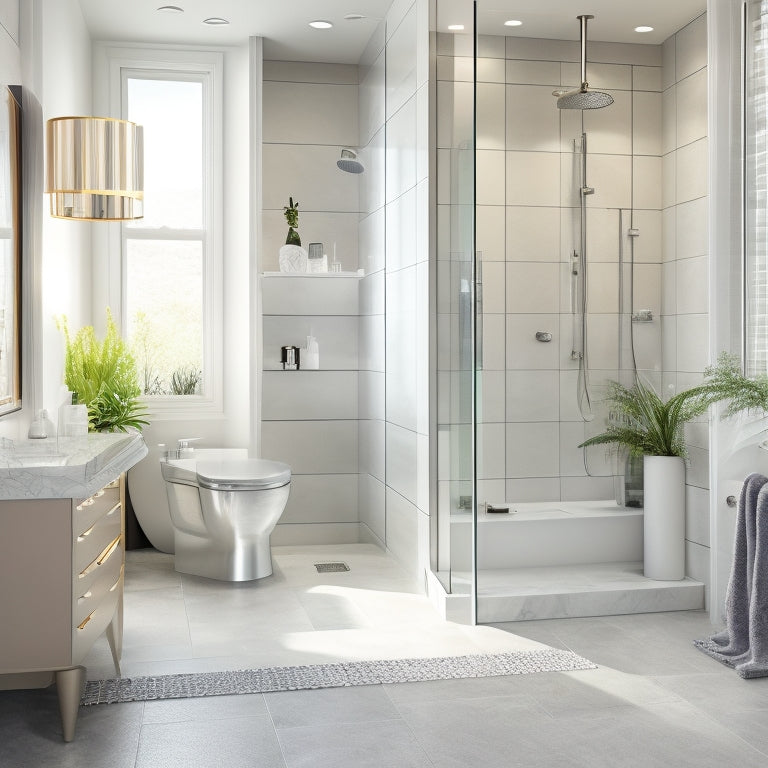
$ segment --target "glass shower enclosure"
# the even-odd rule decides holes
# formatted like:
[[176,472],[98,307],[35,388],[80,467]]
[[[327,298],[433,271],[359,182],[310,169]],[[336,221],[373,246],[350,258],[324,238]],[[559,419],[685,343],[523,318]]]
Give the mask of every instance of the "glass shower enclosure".
[[[602,397],[609,379],[631,386],[638,374],[662,391],[661,296],[661,197],[647,180],[661,167],[661,136],[640,118],[648,104],[660,110],[661,93],[642,80],[661,71],[661,45],[634,58],[633,46],[607,48],[593,74],[601,89],[610,90],[614,103],[600,109],[559,109],[557,94],[579,84],[579,44],[572,39],[530,39],[504,28],[491,0],[458,0],[449,4],[437,3],[434,34],[436,175],[437,511],[433,532],[432,567],[449,596],[466,599],[465,619],[482,622],[537,618],[529,597],[544,606],[564,582],[595,578],[593,566],[641,561],[642,499],[635,468],[597,447],[585,451],[579,443],[602,430],[614,415],[604,411]],[[574,38],[580,31],[573,15]]]

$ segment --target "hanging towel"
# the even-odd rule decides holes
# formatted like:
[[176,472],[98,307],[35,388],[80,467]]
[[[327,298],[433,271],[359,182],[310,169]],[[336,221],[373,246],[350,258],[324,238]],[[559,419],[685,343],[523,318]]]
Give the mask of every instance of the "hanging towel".
[[744,482],[739,501],[734,542],[733,562],[726,595],[726,629],[708,639],[694,642],[698,648],[724,664],[734,668],[743,677],[755,677],[768,676],[768,478],[758,474],[751,474]]

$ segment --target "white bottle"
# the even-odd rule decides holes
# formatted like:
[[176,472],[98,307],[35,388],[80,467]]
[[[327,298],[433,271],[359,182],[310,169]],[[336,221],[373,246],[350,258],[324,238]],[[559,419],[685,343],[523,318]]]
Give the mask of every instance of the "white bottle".
[[302,350],[301,357],[301,365],[302,369],[316,370],[319,369],[319,346],[315,337],[310,335],[311,336],[307,336],[307,345],[306,349]]

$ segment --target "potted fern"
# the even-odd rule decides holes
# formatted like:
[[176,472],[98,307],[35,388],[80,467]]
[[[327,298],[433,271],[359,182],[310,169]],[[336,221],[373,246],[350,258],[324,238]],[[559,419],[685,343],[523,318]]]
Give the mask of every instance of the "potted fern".
[[613,381],[609,382],[606,402],[610,411],[618,417],[601,433],[584,441],[579,447],[603,444],[626,448],[631,456],[643,456],[644,492],[644,572],[647,577],[660,580],[681,580],[685,574],[685,456],[684,425],[704,414],[712,403],[724,396],[718,387],[706,384],[683,391],[664,401],[651,386],[639,379],[631,389]]
[[106,334],[103,342],[99,342],[92,326],[83,327],[71,337],[65,316],[56,323],[63,333],[66,345],[64,379],[66,385],[73,394],[73,403],[87,405],[90,431],[112,432],[116,431],[127,432],[130,428],[139,430],[148,423],[144,418],[146,412],[139,399],[141,392],[135,360],[126,343],[121,337],[110,311],[107,310]]

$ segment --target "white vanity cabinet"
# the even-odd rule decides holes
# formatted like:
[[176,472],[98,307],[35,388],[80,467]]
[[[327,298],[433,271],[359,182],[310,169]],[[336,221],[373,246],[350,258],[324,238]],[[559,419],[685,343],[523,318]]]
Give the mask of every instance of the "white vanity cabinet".
[[105,630],[118,672],[121,648],[124,551],[123,496],[124,481],[122,476],[84,499],[51,498],[0,501],[0,673],[0,687],[33,687],[47,684],[53,674],[57,684],[65,741],[72,741],[85,672],[81,664],[94,642]]

